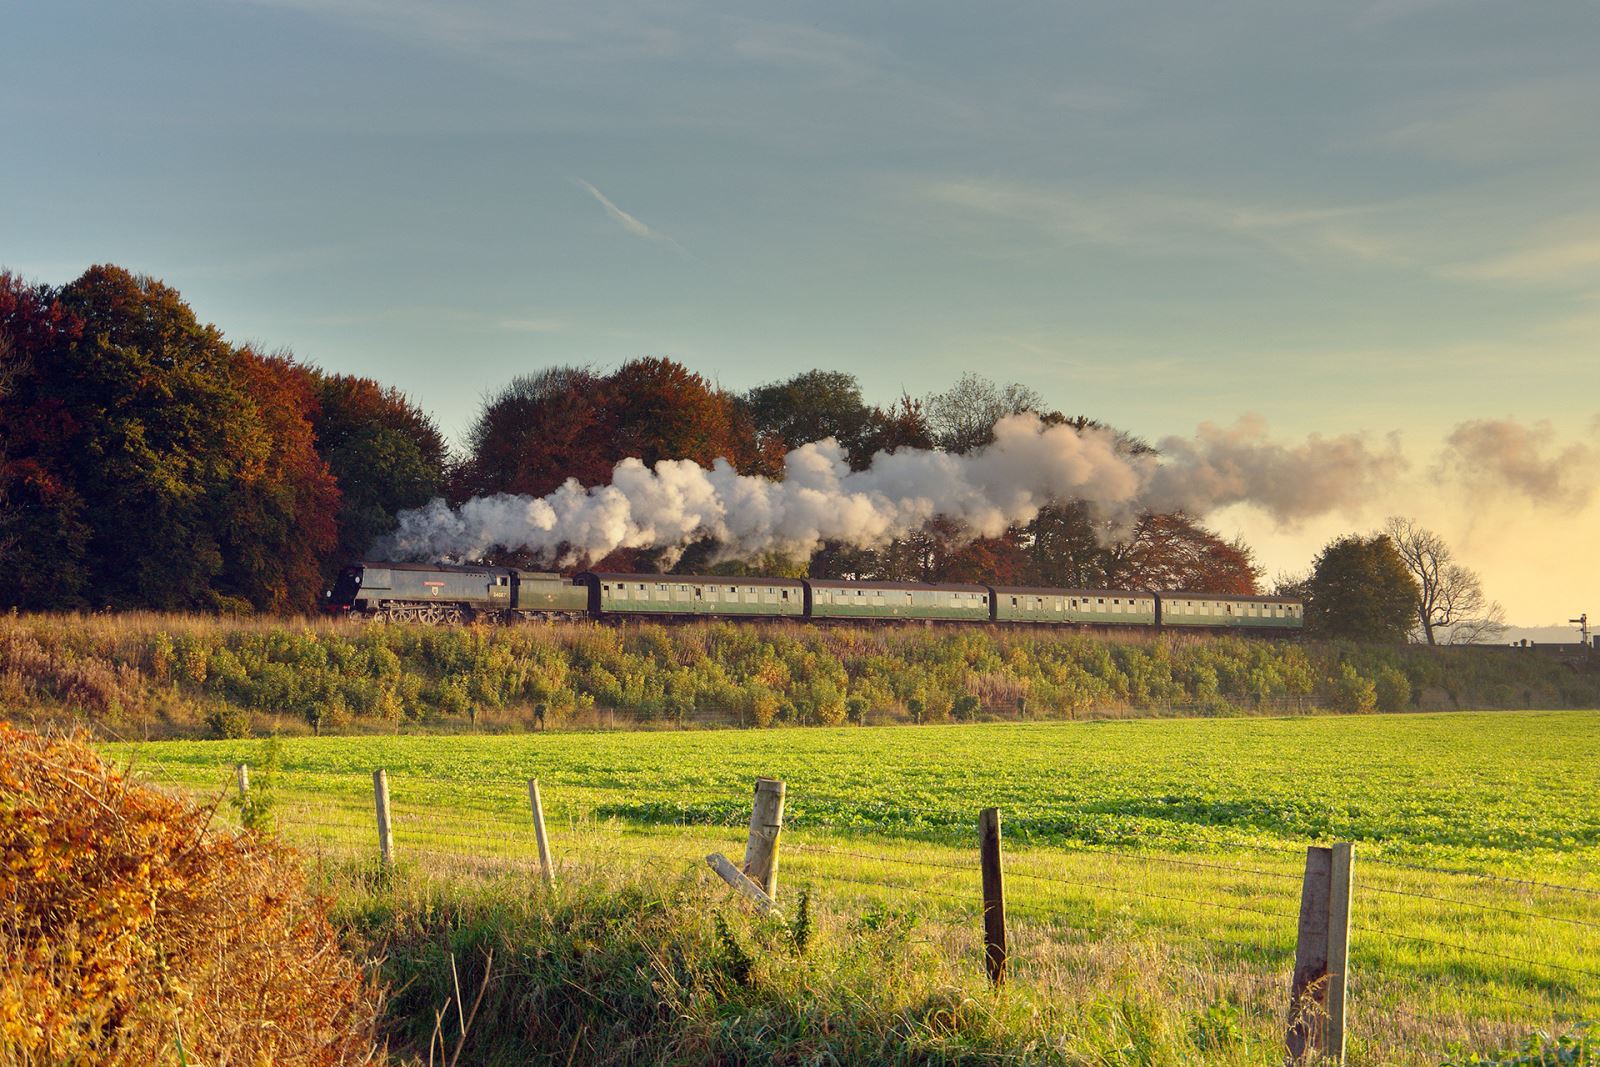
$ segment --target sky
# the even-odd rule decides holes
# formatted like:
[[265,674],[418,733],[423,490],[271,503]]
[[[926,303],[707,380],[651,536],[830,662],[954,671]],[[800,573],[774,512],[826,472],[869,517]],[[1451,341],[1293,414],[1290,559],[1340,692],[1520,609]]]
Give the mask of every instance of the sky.
[[1548,501],[1447,476],[1440,445],[1460,423],[1506,419],[1525,430],[1536,469],[1600,470],[1600,7],[1589,2],[1124,3],[812,5],[428,0],[136,0],[115,4],[1,2],[0,265],[38,282],[63,283],[98,261],[162,277],[230,337],[399,385],[459,439],[485,394],[541,366],[668,355],[736,390],[816,367],[854,372],[872,401],[943,389],[968,370],[1033,386],[1053,405],[1156,439],[1257,415],[1285,442],[1358,432],[1404,449],[1411,472],[1364,505],[1286,528],[1246,505],[1207,517],[1222,533],[1245,535],[1270,573],[1303,569],[1326,539],[1403,510],[1446,534],[1518,624],[1541,625],[1600,608],[1600,504],[1593,492]]

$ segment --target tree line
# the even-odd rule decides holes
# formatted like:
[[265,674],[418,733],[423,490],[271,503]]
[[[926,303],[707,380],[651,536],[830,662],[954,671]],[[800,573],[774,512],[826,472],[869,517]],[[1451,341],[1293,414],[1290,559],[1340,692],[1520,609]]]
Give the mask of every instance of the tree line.
[[[833,436],[857,470],[879,453],[918,447],[966,453],[987,445],[1004,415],[1033,411],[1049,424],[1103,425],[1053,408],[1034,389],[967,375],[945,392],[869,404],[852,374],[817,369],[736,394],[667,357],[637,358],[607,373],[583,366],[555,367],[517,378],[488,398],[454,454],[431,416],[397,390],[373,379],[325,372],[290,355],[230,343],[162,282],[105,264],[58,288],[0,272],[0,605],[25,609],[129,609],[286,612],[310,610],[339,567],[363,556],[404,510],[441,496],[453,502],[491,493],[547,494],[567,480],[604,485],[621,458],[727,460],[742,473],[778,477],[790,448]],[[1260,591],[1261,574],[1248,544],[1224,539],[1184,514],[1146,514],[1116,531],[1098,522],[1083,502],[1063,502],[997,537],[975,539],[946,521],[874,550],[832,543],[808,559],[748,561],[746,570],[826,577],[1251,593]],[[615,570],[664,570],[662,556],[623,549],[586,565]],[[678,572],[707,569],[714,546],[703,543],[671,562]],[[1285,590],[1327,604],[1333,594],[1291,584]],[[504,552],[488,562],[531,565],[539,562]],[[1130,452],[1150,451],[1147,443],[1120,433]]]

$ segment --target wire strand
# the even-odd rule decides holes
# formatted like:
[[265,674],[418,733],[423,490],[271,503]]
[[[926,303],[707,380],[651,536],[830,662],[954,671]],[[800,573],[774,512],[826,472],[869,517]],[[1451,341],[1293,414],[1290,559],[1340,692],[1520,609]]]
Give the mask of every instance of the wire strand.
[[1030,874],[1025,872],[1007,872],[1016,876],[1051,883],[1056,883],[1096,889],[1115,894],[1122,893],[1159,900],[1184,903],[1230,911],[1252,914],[1275,919],[1288,918],[1283,915],[1265,910],[1221,903],[1196,898],[1156,893],[1127,887]]
[[1488,911],[1535,919],[1564,923],[1591,928],[1600,929],[1600,922],[1506,907],[1499,905],[1482,903],[1365,883],[1357,883],[1358,889],[1370,892],[1408,897],[1451,904]]
[[1505,960],[1532,967],[1542,967],[1599,978],[1600,972],[1547,961],[1539,961],[1437,939],[1362,926],[1352,925],[1351,929],[1370,934],[1450,949],[1469,954]]

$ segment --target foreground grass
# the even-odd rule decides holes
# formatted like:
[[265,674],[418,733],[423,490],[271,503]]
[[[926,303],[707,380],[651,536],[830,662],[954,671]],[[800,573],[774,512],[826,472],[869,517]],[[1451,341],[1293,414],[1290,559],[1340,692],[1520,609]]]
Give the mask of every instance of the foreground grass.
[[[1057,951],[1047,966],[997,992],[973,968],[965,931],[933,916],[863,901],[810,897],[782,920],[754,917],[729,899],[724,886],[695,871],[653,873],[592,862],[569,867],[553,891],[512,878],[464,883],[460,875],[414,864],[384,879],[348,865],[330,873],[355,949],[381,958],[384,975],[394,988],[392,1050],[401,1061],[426,1062],[430,1048],[462,1049],[463,1061],[478,1064],[570,1063],[601,1064],[995,1064],[1265,1064],[1279,1056],[1273,1026],[1256,1026],[1225,981],[1193,981],[1172,969],[1173,955],[1157,942],[1123,942],[1111,951]],[[478,1007],[475,1016],[455,1013],[457,999]]]
[[[1600,712],[1570,712],[930,727],[919,729],[288,740],[270,788],[281,827],[340,889],[354,924],[372,930],[411,914],[452,916],[444,926],[419,920],[418,931],[552,930],[535,883],[524,780],[540,778],[565,886],[643,879],[697,934],[720,911],[769,976],[767,1010],[790,1013],[760,1033],[804,1032],[864,983],[875,991],[860,1010],[886,1021],[855,1041],[944,1026],[940,1056],[1037,1046],[1063,1062],[1196,1062],[1196,1042],[1210,1042],[1205,1062],[1267,1062],[1282,1033],[1304,845],[1336,839],[1358,842],[1351,989],[1353,1063],[1439,1063],[1457,1042],[1478,1050],[1507,1045],[1530,1031],[1600,1017],[1600,812],[1591,771],[1600,757]],[[780,881],[786,905],[807,885],[825,922],[816,959],[778,967],[778,944],[702,873],[707,852],[741,853],[751,780],[760,773],[786,779],[790,793]],[[1000,1008],[982,986],[975,814],[992,804],[1005,813],[1015,978]],[[261,762],[261,742],[171,742],[107,747],[154,778],[190,792],[218,794],[236,761]],[[397,881],[354,878],[375,852],[369,772],[386,766],[396,813]],[[712,1017],[736,1030],[755,1009],[745,986],[662,1011],[700,1021],[683,1037],[684,1063],[705,1049]],[[904,951],[869,978],[854,946],[880,927],[904,931]],[[1106,1060],[1095,1040],[1133,1049],[1159,1031],[1161,1054]],[[603,955],[649,909],[584,942]],[[945,1005],[952,1014],[905,1015],[913,1003]]]

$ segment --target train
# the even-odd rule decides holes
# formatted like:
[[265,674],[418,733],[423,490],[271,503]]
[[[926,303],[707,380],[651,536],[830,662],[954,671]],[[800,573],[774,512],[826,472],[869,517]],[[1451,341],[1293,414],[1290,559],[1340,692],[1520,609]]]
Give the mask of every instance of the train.
[[1304,627],[1304,603],[1295,598],[1201,592],[1027,587],[960,583],[934,584],[764,577],[582,572],[571,576],[503,567],[373,561],[347,565],[324,597],[328,613],[379,620],[445,624],[565,619],[786,619],[816,623],[904,621],[934,623],[1214,630],[1292,634]]

